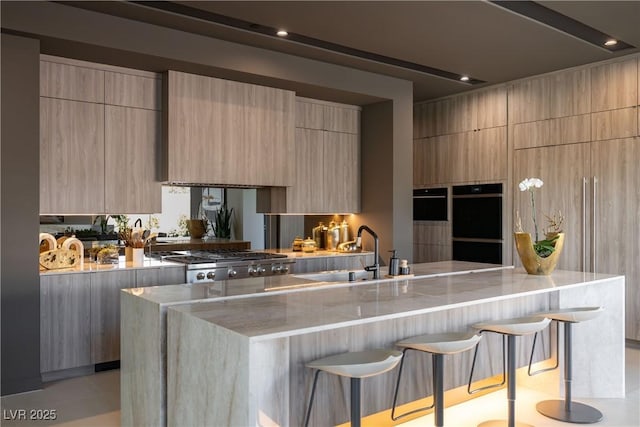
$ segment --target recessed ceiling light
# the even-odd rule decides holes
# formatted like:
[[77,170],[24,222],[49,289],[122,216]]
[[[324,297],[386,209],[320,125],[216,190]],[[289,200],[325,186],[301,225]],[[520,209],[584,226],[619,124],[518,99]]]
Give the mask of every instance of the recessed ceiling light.
[[466,82],[470,80],[470,77],[468,76],[461,76],[460,79],[461,81]]
[[288,34],[289,33],[285,30],[281,30],[283,29],[279,30],[278,30],[276,34],[281,37],[286,37]]
[[617,40],[613,39],[609,39],[603,44],[606,46],[613,46],[617,44],[618,43]]

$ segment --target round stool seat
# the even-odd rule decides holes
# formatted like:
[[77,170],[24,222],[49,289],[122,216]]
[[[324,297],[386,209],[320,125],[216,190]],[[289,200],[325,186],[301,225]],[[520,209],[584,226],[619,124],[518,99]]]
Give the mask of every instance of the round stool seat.
[[535,333],[545,328],[550,323],[551,319],[544,317],[536,316],[534,317],[526,317],[507,319],[484,323],[480,323],[472,325],[474,329],[489,331],[509,335],[526,335]]
[[409,348],[421,351],[438,354],[453,354],[465,351],[474,347],[482,337],[479,335],[471,333],[443,333],[441,334],[429,334],[417,336],[400,341],[396,345],[402,348]]
[[579,307],[577,308],[566,308],[548,312],[541,313],[537,314],[542,317],[546,317],[553,320],[559,321],[576,323],[590,320],[600,315],[600,313],[604,311],[604,307]]
[[378,349],[365,351],[344,353],[327,357],[310,362],[306,366],[311,368],[328,372],[337,375],[353,378],[364,378],[380,374],[392,369],[398,364],[402,356],[402,352],[395,350],[390,350]]

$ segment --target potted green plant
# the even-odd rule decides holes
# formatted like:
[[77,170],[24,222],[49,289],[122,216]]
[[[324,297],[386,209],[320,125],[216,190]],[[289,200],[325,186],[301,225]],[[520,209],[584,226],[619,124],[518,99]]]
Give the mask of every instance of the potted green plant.
[[213,228],[216,237],[221,238],[231,238],[231,229],[233,212],[233,208],[228,208],[226,204],[223,204],[216,212],[215,210]]

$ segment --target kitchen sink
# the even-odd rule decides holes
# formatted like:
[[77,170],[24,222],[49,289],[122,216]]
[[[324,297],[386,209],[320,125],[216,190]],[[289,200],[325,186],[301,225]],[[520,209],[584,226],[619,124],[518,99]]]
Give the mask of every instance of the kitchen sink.
[[336,270],[334,271],[329,271],[314,273],[296,274],[295,277],[310,280],[325,282],[349,282],[349,273],[354,273],[356,281],[368,280],[372,278],[372,273],[364,270]]

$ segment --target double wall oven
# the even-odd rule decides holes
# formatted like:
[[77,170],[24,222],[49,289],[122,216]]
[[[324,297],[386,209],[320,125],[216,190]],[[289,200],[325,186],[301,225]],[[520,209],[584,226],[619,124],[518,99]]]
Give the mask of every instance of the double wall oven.
[[285,255],[262,252],[227,250],[193,250],[189,251],[159,251],[151,252],[150,256],[157,259],[186,264],[186,283],[202,283],[254,277],[280,275],[288,274],[295,260],[289,258]]

